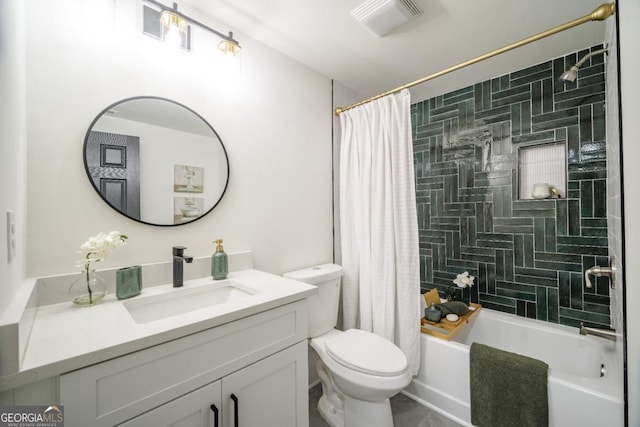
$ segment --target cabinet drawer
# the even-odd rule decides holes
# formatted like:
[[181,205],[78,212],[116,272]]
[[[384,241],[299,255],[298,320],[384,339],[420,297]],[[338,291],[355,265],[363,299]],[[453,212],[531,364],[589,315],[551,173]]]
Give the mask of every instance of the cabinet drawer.
[[118,426],[121,427],[147,427],[151,426],[156,427],[168,426],[175,427],[197,427],[220,426],[221,414],[213,412],[212,405],[219,411],[221,399],[221,384],[219,380],[213,383],[178,398]]
[[307,338],[307,322],[306,299],[192,335],[63,375],[60,379],[60,399],[65,408],[65,415],[69,426],[112,426],[203,386],[256,361]]

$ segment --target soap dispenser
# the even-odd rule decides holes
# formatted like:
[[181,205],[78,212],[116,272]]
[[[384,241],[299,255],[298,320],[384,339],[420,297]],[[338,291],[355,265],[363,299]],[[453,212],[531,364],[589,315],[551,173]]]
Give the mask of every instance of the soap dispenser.
[[228,272],[228,259],[227,254],[224,252],[222,244],[223,242],[222,238],[214,241],[216,244],[216,251],[212,256],[211,269],[211,273],[214,280],[219,280],[226,279]]

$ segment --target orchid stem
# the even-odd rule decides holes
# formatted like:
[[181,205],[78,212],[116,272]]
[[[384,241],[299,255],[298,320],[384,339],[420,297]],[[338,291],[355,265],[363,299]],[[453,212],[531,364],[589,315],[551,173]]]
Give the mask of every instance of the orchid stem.
[[[89,296],[89,303],[91,306],[92,302],[92,292],[90,284],[89,265],[88,261],[85,265],[85,269],[86,279],[87,288]],[[88,254],[87,257],[88,259]]]

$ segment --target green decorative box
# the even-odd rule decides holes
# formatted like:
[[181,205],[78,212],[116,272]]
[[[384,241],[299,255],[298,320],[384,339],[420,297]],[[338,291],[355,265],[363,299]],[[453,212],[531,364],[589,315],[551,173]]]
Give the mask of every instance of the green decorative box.
[[133,266],[116,270],[116,295],[119,300],[130,298],[140,294],[142,289],[142,273],[141,266]]

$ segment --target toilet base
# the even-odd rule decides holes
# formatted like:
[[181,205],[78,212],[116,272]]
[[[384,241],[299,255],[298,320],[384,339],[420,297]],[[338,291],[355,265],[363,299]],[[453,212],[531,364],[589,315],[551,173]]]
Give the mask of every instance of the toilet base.
[[390,403],[390,399],[386,399],[381,401],[366,401],[352,398],[346,395],[344,397],[344,423],[345,427],[394,427]]
[[338,392],[325,364],[319,359],[316,364],[316,370],[321,381],[323,393],[318,403],[318,410],[323,419],[332,427],[344,427],[344,412],[343,395]]
[[327,398],[323,394],[318,403],[318,410],[323,419],[332,427],[392,427],[394,426],[389,399],[376,402],[364,401],[344,396],[344,413],[342,408],[338,408],[328,402]]
[[329,403],[325,395],[323,395],[320,399],[318,403],[318,410],[321,416],[325,421],[328,424],[332,427],[344,427],[344,414],[341,408],[337,408]]
[[322,384],[323,393],[318,403],[318,410],[323,419],[332,427],[394,427],[390,403],[390,399],[385,399],[378,401],[369,401],[353,398],[343,393],[339,392],[326,366],[321,360],[317,361],[316,368]]

